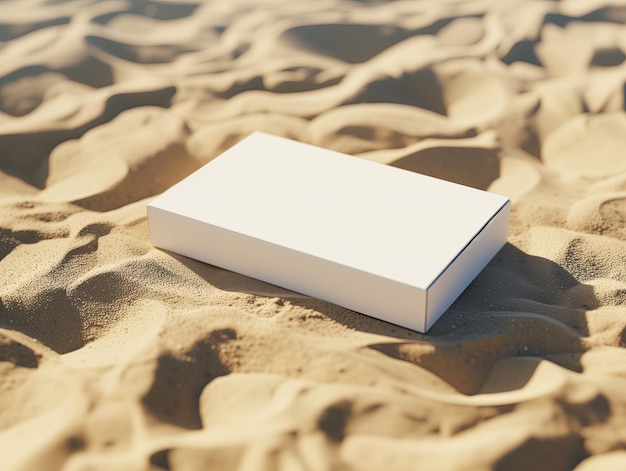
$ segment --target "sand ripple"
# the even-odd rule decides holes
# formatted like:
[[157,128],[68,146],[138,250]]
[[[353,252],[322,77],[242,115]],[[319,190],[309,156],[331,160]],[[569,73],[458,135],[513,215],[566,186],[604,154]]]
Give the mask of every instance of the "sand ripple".
[[[0,0],[0,445],[2,470],[301,469],[475,470],[480,469],[591,470],[624,468],[626,360],[626,165],[625,161],[626,7],[617,1],[336,1],[43,0]],[[145,205],[152,198],[256,129],[510,196],[513,203],[509,243],[426,336],[296,293],[153,248],[149,241]],[[269,221],[289,214],[267,214]]]

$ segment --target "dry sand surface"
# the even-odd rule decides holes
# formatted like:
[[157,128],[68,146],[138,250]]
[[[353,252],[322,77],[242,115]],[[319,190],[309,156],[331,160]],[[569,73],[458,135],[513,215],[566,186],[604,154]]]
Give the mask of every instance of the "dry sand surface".
[[[213,470],[593,470],[626,470],[626,1],[428,0],[378,2],[325,0],[161,0],[0,0],[0,469],[4,471]],[[149,240],[145,206],[151,199],[256,129],[510,196],[513,202],[509,242],[426,336],[311,298],[152,247]],[[291,215],[267,213],[267,221]]]

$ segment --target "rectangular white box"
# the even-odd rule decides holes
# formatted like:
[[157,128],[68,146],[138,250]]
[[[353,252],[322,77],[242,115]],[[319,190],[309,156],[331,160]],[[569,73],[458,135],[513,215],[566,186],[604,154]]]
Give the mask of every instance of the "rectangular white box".
[[425,333],[469,284],[506,242],[510,203],[505,197],[264,133],[254,133],[152,201],[147,208],[152,242],[155,246],[337,304],[377,318]]

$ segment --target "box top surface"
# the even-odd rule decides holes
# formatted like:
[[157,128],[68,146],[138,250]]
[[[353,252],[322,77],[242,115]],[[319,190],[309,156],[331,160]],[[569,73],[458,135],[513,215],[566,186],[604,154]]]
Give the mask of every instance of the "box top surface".
[[427,289],[492,217],[508,201],[505,197],[294,141],[262,133],[254,133],[158,197],[149,205],[183,216],[246,235],[419,288]]

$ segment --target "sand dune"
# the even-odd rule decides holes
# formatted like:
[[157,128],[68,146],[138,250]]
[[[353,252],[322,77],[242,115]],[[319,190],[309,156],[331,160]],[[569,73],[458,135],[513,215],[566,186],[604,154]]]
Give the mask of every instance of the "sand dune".
[[[617,0],[415,1],[254,1],[0,0],[0,447],[1,470],[340,470],[604,470],[626,468],[626,335],[626,3]],[[509,242],[426,336],[287,290],[154,248],[149,239],[145,205],[154,197],[256,129],[509,196],[513,202]],[[267,214],[269,221],[289,214]]]

